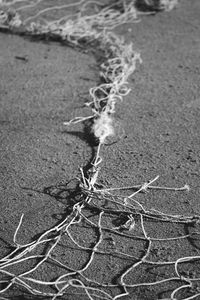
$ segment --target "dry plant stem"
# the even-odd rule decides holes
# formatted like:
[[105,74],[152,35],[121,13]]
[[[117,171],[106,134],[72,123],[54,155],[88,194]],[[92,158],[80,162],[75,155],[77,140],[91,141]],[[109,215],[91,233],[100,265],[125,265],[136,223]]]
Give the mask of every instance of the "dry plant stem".
[[[22,6],[15,10],[18,12],[19,11],[26,10],[26,9],[34,7],[43,1],[45,0],[37,0],[32,3],[25,5]],[[25,0],[23,1],[14,1],[14,3],[19,2],[25,2]]]
[[[100,290],[96,288],[91,287],[87,287],[79,280],[75,279],[75,280],[73,279],[71,280],[69,280],[70,285],[74,287],[80,288],[80,287],[84,289],[90,300],[94,300],[94,299],[90,293],[88,292],[91,291],[96,291],[100,292],[105,296],[108,298],[103,297],[102,299],[109,299],[113,299],[110,295],[102,290]],[[73,284],[73,280],[74,282],[78,282],[80,284],[78,285],[74,283]],[[97,297],[101,299],[101,297],[100,298],[99,296]]]
[[[98,165],[100,164],[102,160],[100,156],[100,150],[102,145],[103,144],[99,143],[97,149],[95,158],[93,163],[92,163],[94,171],[97,170]],[[96,182],[95,180],[94,185]]]
[[[10,6],[16,3],[23,2],[29,1],[27,0],[15,0],[8,2],[5,1],[7,0],[1,0],[0,5],[6,6]],[[37,0],[40,1],[42,0]]]
[[179,263],[188,262],[193,260],[197,260],[200,259],[200,256],[192,256],[190,257],[182,257],[178,259],[177,260],[175,264],[175,271],[178,277],[179,276],[181,278],[187,279],[184,277],[180,274],[179,275],[178,266]]
[[154,179],[148,182],[143,184],[141,187],[142,188],[137,189],[139,190],[133,193],[129,196],[128,197],[129,199],[133,197],[137,194],[142,191],[146,191],[149,186],[159,178],[159,176],[156,176]]
[[77,117],[69,121],[65,122],[62,123],[65,125],[69,125],[73,123],[74,124],[81,122],[83,122],[90,119],[94,118],[94,116],[90,116],[86,117]]
[[128,273],[138,266],[139,265],[143,263],[141,262],[144,262],[146,258],[149,254],[151,249],[151,243],[152,243],[150,238],[148,237],[145,229],[143,220],[143,216],[140,214],[141,225],[142,227],[143,233],[145,237],[148,242],[147,248],[146,251],[142,257],[141,257],[137,263],[135,263],[130,267],[126,270],[120,278],[120,283],[122,287],[123,285],[124,291],[124,293],[115,297],[114,296],[114,300],[121,298],[123,296],[129,295],[127,288],[127,286],[124,280]]
[[[148,185],[147,190],[149,189],[162,190],[181,191],[189,191],[190,189],[188,185],[187,184],[182,187],[172,187],[158,186],[154,186]],[[142,187],[142,185],[134,185],[132,186],[121,187],[113,188],[108,188],[100,189],[96,189],[97,192],[106,192],[121,190],[139,189],[143,188]]]
[[[179,223],[192,224],[196,223],[197,225],[200,221],[200,217],[198,216],[189,216],[175,215],[165,214],[155,209],[147,210],[145,208],[141,203],[134,199],[131,199],[132,203],[132,204],[127,201],[128,197],[124,198],[116,195],[106,194],[101,195],[100,193],[101,197],[98,197],[98,193],[85,190],[83,190],[83,192],[89,195],[91,199],[95,199],[95,198],[100,200],[102,196],[102,198],[107,201],[122,206],[122,210],[121,210],[117,212],[122,212],[124,207],[128,208],[132,210],[133,209],[135,213],[141,213],[148,218],[158,220],[164,222]],[[135,203],[137,205],[132,205]]]
[[[36,18],[42,14],[48,12],[48,11],[64,9],[68,8],[72,6],[80,5],[85,1],[83,0],[80,1],[76,3],[68,4],[67,4],[59,6],[55,6],[44,9],[40,11],[35,15],[28,18],[24,20],[24,24],[25,24],[29,21]],[[37,5],[40,2],[45,0],[38,0],[38,2],[34,3],[31,5],[24,6],[19,8],[17,11],[23,10]]]

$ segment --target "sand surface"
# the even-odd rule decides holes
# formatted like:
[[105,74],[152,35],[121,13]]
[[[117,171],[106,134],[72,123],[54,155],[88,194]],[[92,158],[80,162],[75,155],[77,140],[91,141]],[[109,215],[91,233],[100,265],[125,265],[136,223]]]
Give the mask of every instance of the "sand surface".
[[[89,99],[88,92],[89,88],[96,85],[99,79],[95,58],[81,51],[49,41],[34,41],[28,38],[6,33],[0,33],[0,136],[1,140],[0,155],[1,162],[0,175],[0,238],[1,242],[0,253],[2,257],[13,248],[13,235],[23,212],[24,219],[17,238],[19,244],[28,243],[43,232],[59,222],[67,212],[69,201],[67,192],[59,194],[59,188],[71,180],[80,177],[79,167],[87,165],[90,160],[93,150],[87,142],[82,124],[65,127],[63,122],[77,116],[87,116],[91,112],[84,106],[84,102]],[[200,67],[199,63],[200,53],[200,0],[182,0],[178,8],[168,13],[160,13],[154,16],[143,16],[140,23],[120,25],[115,31],[125,36],[126,40],[134,43],[136,50],[140,52],[143,62],[129,80],[132,91],[116,108],[116,143],[105,145],[102,149],[103,162],[98,182],[107,187],[114,187],[141,184],[159,175],[157,184],[175,187],[190,185],[190,192],[152,191],[146,194],[139,194],[137,199],[148,209],[153,208],[166,213],[193,215],[200,214],[199,196],[200,156],[199,148],[200,144]],[[168,255],[175,259],[184,255],[199,255],[200,247],[198,239],[191,241],[189,239],[160,247],[163,257]],[[123,299],[144,300],[163,299],[170,290],[170,286],[142,287]],[[109,276],[111,261],[101,258],[90,270],[91,275],[98,278]],[[23,289],[14,287],[7,295],[8,299],[39,299],[31,296]],[[169,227],[154,224],[153,231],[159,236],[165,236],[169,231],[173,233],[180,232],[176,225]],[[143,270],[137,280],[147,279],[157,275],[151,270],[147,272]],[[81,259],[81,252],[73,259],[73,250],[66,249],[68,260]],[[69,295],[62,299],[87,299],[87,296]],[[120,262],[112,260],[116,273],[120,271]],[[51,267],[52,278],[60,271]],[[186,227],[182,228],[182,234],[191,229]],[[44,278],[48,277],[46,272],[42,270]]]

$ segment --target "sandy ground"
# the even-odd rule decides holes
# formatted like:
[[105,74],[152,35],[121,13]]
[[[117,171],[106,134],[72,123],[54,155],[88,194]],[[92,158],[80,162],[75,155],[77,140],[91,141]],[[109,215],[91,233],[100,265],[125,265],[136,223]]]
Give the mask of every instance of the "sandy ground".
[[[80,176],[79,167],[87,164],[93,151],[86,141],[81,124],[66,128],[62,123],[76,116],[84,116],[90,114],[83,102],[88,99],[88,90],[98,82],[98,71],[94,57],[80,51],[52,42],[37,41],[11,34],[0,33],[0,126],[1,138],[0,157],[1,161],[0,176],[0,196],[1,201],[0,222],[1,255],[8,253],[13,246],[13,235],[22,213],[24,213],[24,220],[18,235],[18,242],[25,243],[30,241],[39,234],[54,225],[62,218],[66,211],[67,196],[52,197],[47,191]],[[153,191],[147,194],[138,195],[138,200],[148,208],[154,208],[166,213],[193,215],[200,214],[199,196],[200,192],[199,176],[200,146],[199,130],[200,126],[200,68],[199,64],[200,50],[200,0],[182,0],[177,9],[169,13],[160,13],[154,16],[143,17],[140,23],[123,25],[115,29],[119,34],[123,34],[127,41],[133,42],[136,50],[140,51],[143,62],[130,79],[131,93],[117,106],[116,119],[117,142],[112,145],[105,145],[102,149],[103,162],[99,182],[107,187],[112,187],[139,184],[160,175],[157,184],[174,187],[189,184],[190,192],[175,192]],[[185,255],[199,255],[200,245],[198,240],[192,243],[188,240],[165,247],[173,259]],[[144,287],[135,291],[133,295],[123,299],[147,300],[163,298],[169,287],[156,289]],[[33,299],[22,290],[14,289],[8,299]],[[176,232],[176,226],[168,228],[166,226],[158,227],[154,224],[154,231],[162,236],[170,230]],[[95,272],[101,277],[102,269],[96,264]],[[82,295],[62,299],[85,299]],[[153,276],[151,272],[144,274],[145,278]],[[26,57],[25,61],[19,58]]]

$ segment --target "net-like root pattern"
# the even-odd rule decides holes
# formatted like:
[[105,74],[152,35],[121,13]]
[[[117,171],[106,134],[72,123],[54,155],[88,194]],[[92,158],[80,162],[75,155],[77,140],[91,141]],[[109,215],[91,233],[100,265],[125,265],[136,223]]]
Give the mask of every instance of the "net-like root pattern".
[[[178,299],[180,291],[188,295],[184,299],[192,299],[197,298],[200,294],[196,285],[199,281],[198,266],[193,274],[191,264],[189,267],[191,272],[187,273],[189,264],[198,262],[200,255],[180,257],[173,259],[167,258],[161,246],[155,247],[157,243],[165,245],[191,239],[195,241],[199,239],[199,216],[186,216],[165,214],[153,209],[149,210],[136,199],[137,192],[153,190],[159,188],[154,184],[156,178],[140,186],[127,187],[127,190],[138,189],[130,195],[120,196],[113,193],[115,189],[103,190],[90,190],[84,187],[78,192],[82,195],[77,202],[73,205],[71,213],[58,225],[48,230],[37,239],[27,244],[21,245],[17,238],[23,219],[23,214],[15,233],[13,241],[15,246],[14,250],[0,260],[0,268],[2,289],[1,294],[6,293],[13,285],[22,286],[32,294],[51,297],[51,299],[70,294],[71,288],[77,288],[77,294],[87,295],[89,299],[119,299],[127,295],[134,295],[135,289],[143,287],[158,287],[168,283],[175,283],[176,287],[166,299]],[[122,269],[115,279],[106,277],[100,280],[98,276],[94,276],[92,271],[98,260],[103,262],[105,257],[110,258],[109,263],[115,258]],[[192,227],[192,232],[163,237],[154,236],[150,231],[150,222],[164,223],[166,227],[173,223],[181,230],[182,225]],[[155,281],[147,277],[145,281],[134,281],[137,272],[142,267],[158,269],[164,267],[171,267],[170,273],[158,274]],[[61,268],[61,274],[54,280],[45,281],[34,276],[44,264],[52,268],[56,266]],[[65,249],[66,245],[75,251],[87,254],[78,267],[74,261],[70,262],[66,252],[63,261],[59,253],[60,249]],[[18,270],[23,263],[28,264],[33,261],[35,262],[27,271],[17,274],[12,271],[12,267],[18,266]],[[77,238],[76,232],[84,228],[87,240]],[[43,255],[39,251],[42,244],[49,247]],[[187,186],[182,188],[175,188],[176,192],[186,190]],[[112,266],[114,272],[116,266]]]

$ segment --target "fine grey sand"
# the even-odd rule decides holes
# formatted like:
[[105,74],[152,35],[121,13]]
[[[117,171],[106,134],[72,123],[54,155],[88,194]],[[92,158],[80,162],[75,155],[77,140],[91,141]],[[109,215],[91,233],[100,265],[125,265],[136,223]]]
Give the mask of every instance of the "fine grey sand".
[[[0,176],[0,204],[0,252],[1,258],[13,249],[13,236],[23,213],[24,218],[17,237],[18,244],[26,244],[36,238],[46,230],[59,223],[67,214],[74,196],[69,194],[80,175],[80,167],[85,167],[90,160],[93,150],[87,142],[81,123],[70,127],[63,126],[63,122],[78,116],[86,116],[91,112],[83,105],[89,98],[89,88],[99,83],[98,68],[94,57],[83,51],[52,41],[35,40],[15,34],[0,32],[0,135],[1,139],[0,156],[1,161]],[[160,186],[179,187],[189,184],[190,192],[178,192],[154,190],[139,194],[137,198],[147,209],[156,209],[164,213],[191,216],[200,214],[199,196],[200,192],[199,175],[200,147],[200,68],[199,64],[200,52],[200,0],[182,0],[176,9],[168,13],[164,12],[151,16],[142,16],[139,23],[121,25],[114,29],[116,33],[124,36],[127,42],[133,42],[135,49],[141,53],[143,63],[137,65],[136,71],[129,79],[130,93],[122,102],[117,104],[115,118],[116,135],[113,139],[115,143],[108,143],[102,147],[101,154],[103,160],[99,176],[98,183],[107,188],[140,184],[159,176],[156,184]],[[152,253],[154,259],[174,260],[184,256],[198,256],[200,248],[198,235],[195,240],[187,239],[156,244]],[[129,262],[118,258],[104,255],[97,258],[88,271],[90,277],[99,281],[104,280],[108,282],[112,277],[117,277],[123,269],[128,267]],[[148,286],[133,289],[129,295],[121,299],[146,300],[166,299],[176,286],[171,283]],[[153,222],[148,225],[152,235],[157,238],[166,237],[169,232],[173,236],[186,234],[192,230],[198,231],[198,223],[195,228],[173,224],[162,224]],[[155,269],[142,267],[126,279],[135,283],[153,281],[166,277],[172,271],[167,267]],[[77,268],[88,259],[87,252],[75,250],[67,240],[63,247],[59,246],[56,255]],[[57,266],[43,264],[34,275],[41,280],[53,280],[65,271]],[[41,299],[18,286],[14,286],[1,296],[11,300],[23,299]],[[120,251],[140,255],[145,245],[139,242],[133,245],[131,241],[120,239],[115,241]],[[76,239],[89,247],[89,242],[95,242],[95,230],[74,228]],[[88,299],[86,295],[76,295],[76,289],[59,299],[70,299],[75,300]],[[190,266],[194,276],[199,277],[199,261]],[[21,263],[20,273],[26,271],[29,266]],[[109,238],[105,247],[109,247]]]

